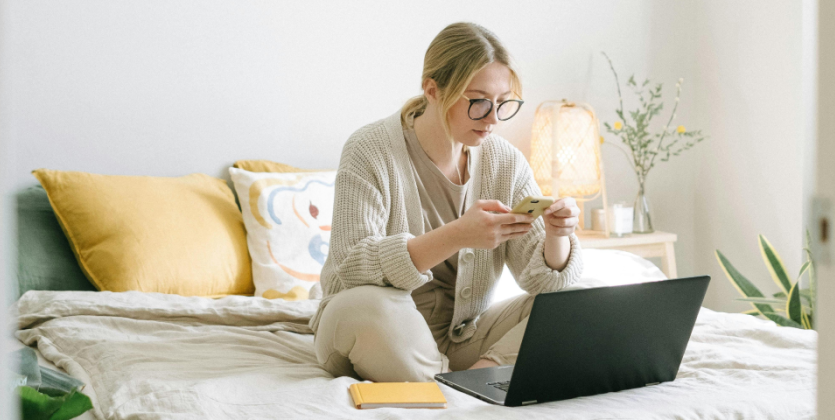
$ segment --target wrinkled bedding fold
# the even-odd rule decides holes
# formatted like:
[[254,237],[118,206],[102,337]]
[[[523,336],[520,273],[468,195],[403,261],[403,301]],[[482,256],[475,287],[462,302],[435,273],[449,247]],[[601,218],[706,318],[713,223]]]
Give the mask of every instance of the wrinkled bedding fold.
[[313,337],[306,325],[319,301],[288,302],[235,295],[215,300],[153,293],[69,292],[28,291],[16,304],[18,337],[25,344],[38,347],[44,357],[88,384],[85,390],[93,400],[97,419],[134,419],[405,418],[524,419],[542,417],[566,419],[809,419],[814,418],[817,332],[780,327],[749,315],[721,313],[702,308],[675,381],[654,386],[519,408],[492,406],[443,386],[450,407],[445,410],[417,410],[395,409],[357,410],[351,405],[347,387],[356,380],[346,377],[334,378],[319,367],[313,352]]

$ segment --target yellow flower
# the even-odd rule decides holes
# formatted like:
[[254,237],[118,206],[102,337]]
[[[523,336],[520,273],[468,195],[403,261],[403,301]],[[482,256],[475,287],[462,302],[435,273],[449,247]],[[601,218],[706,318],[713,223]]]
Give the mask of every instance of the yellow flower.
[[621,130],[622,128],[622,123],[619,121],[618,121],[614,123],[614,129],[617,130]]
[[685,133],[686,130],[684,126],[683,125],[679,125],[676,131],[679,133]]

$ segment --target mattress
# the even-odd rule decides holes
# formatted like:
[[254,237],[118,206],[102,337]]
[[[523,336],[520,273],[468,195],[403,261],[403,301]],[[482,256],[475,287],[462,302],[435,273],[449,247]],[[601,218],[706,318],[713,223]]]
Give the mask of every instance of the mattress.
[[[316,307],[316,301],[292,302],[234,295],[216,300],[139,292],[29,291],[14,306],[18,322],[16,335],[23,345],[36,346],[44,359],[88,384],[84,391],[92,399],[96,409],[84,415],[101,419],[195,419],[340,418],[409,419],[413,418],[518,419],[543,418],[580,419],[810,419],[815,417],[816,361],[817,332],[782,327],[748,315],[717,312],[702,307],[675,380],[654,386],[515,408],[490,405],[441,385],[449,407],[443,410],[393,409],[358,410],[353,407],[347,387],[357,380],[347,377],[334,378],[318,366],[313,350],[313,338],[306,324]],[[626,268],[587,260],[585,279],[572,288],[593,287],[664,279],[648,266]],[[588,259],[597,256],[610,262],[630,255],[592,252]],[[497,300],[518,292],[505,283]]]

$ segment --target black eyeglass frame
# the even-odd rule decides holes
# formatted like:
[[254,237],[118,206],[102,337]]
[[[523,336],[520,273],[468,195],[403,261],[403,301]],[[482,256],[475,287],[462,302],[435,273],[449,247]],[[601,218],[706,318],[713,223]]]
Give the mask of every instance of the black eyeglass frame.
[[[491,99],[483,98],[471,99],[462,94],[462,96],[469,101],[468,113],[468,117],[472,120],[480,120],[486,118],[493,111],[494,103]],[[518,113],[525,101],[517,99],[510,99],[501,102],[496,109],[496,116],[498,120],[502,121],[506,121],[512,118]],[[486,101],[490,103],[490,107],[486,113],[482,117],[478,118],[472,118],[470,115],[470,111],[473,105],[480,101]],[[502,106],[509,102],[516,102],[519,104],[519,108],[513,114],[508,117],[504,119],[498,117],[499,110]]]

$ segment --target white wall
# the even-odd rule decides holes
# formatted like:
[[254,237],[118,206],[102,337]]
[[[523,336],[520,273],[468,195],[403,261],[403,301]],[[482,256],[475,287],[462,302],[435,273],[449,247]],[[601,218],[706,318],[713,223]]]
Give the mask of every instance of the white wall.
[[[499,131],[527,154],[535,106],[543,101],[565,98],[592,103],[604,121],[613,121],[617,100],[612,75],[599,51],[607,51],[624,78],[631,73],[665,83],[669,93],[679,76],[692,80],[692,48],[680,48],[680,42],[691,43],[692,24],[686,13],[691,6],[658,1],[615,3],[607,1],[530,2],[507,7],[507,2],[439,2],[381,8],[377,2],[325,3],[206,2],[20,1],[11,3],[8,48],[11,61],[8,73],[16,82],[7,94],[16,105],[10,121],[18,149],[15,186],[35,183],[28,171],[40,167],[114,174],[177,176],[196,171],[226,178],[225,168],[239,158],[266,158],[312,168],[335,167],[343,141],[360,126],[393,113],[409,97],[420,93],[419,80],[423,56],[430,41],[445,25],[462,19],[477,22],[496,32],[515,56],[524,84],[526,105],[520,114]],[[700,272],[693,267],[692,180],[693,155],[655,169],[648,183],[658,229],[679,233],[679,268],[682,273]],[[633,201],[637,184],[623,156],[613,148],[604,149],[611,199]],[[682,111],[695,104],[696,86],[686,85]],[[695,118],[680,111],[680,120],[687,124]]]
[[757,235],[763,233],[781,255],[790,273],[796,274],[801,264],[804,203],[808,200],[803,187],[804,178],[811,179],[811,168],[803,166],[804,151],[813,146],[814,136],[806,128],[803,112],[811,99],[803,95],[802,2],[771,2],[763,8],[761,1],[700,1],[695,18],[697,23],[696,78],[699,118],[709,129],[711,139],[696,150],[697,157],[694,210],[696,265],[713,277],[705,306],[728,311],[750,310],[750,304],[730,300],[739,296],[718,265],[713,250],[718,249],[747,277],[765,293],[774,293],[779,289],[771,279],[758,248]]
[[[7,96],[0,94],[0,279],[8,279],[13,278],[13,263],[14,259],[11,245],[14,231],[12,213],[11,191],[15,174],[14,155],[14,146],[15,142],[7,129],[9,120],[10,103]],[[5,281],[0,281],[0,418],[7,419],[17,419],[18,401],[11,392],[7,392],[10,377],[5,353],[10,350],[6,348],[11,332],[6,308],[7,296],[12,296],[12,290],[13,282]],[[0,32],[0,92],[7,92],[12,82],[9,78],[4,77],[9,55],[7,54],[6,43],[2,42],[8,34]],[[0,30],[6,27],[9,16],[6,3],[0,1]]]
[[583,97],[595,81],[590,78],[605,69],[597,51],[609,50],[623,68],[644,72],[651,53],[649,19],[652,3],[614,4],[605,1],[521,4],[508,9],[506,2],[436,2],[413,6],[383,7],[377,2],[288,2],[152,1],[148,2],[94,1],[75,2],[24,1],[12,2],[9,53],[13,59],[9,76],[17,81],[10,94],[17,105],[12,118],[16,141],[20,143],[18,185],[33,181],[27,170],[42,167],[120,174],[175,175],[201,171],[219,176],[232,161],[242,158],[267,158],[308,167],[335,167],[341,146],[350,133],[362,125],[393,113],[408,97],[418,94],[423,54],[434,35],[448,23],[470,19],[496,31],[515,55],[521,68],[528,105],[520,116],[503,131],[526,151],[533,111],[542,99]]
[[[631,74],[663,83],[669,100],[678,77],[686,79],[677,123],[704,130],[712,137],[683,155],[653,169],[647,184],[656,229],[678,233],[677,257],[680,276],[711,274],[713,279],[705,305],[714,309],[743,310],[731,300],[736,296],[712,255],[718,247],[764,290],[771,286],[756,249],[756,233],[766,233],[793,270],[799,265],[802,169],[796,143],[799,96],[800,5],[785,1],[764,9],[751,2],[584,1],[522,2],[511,6],[501,1],[394,3],[369,2],[75,1],[9,1],[2,41],[5,84],[0,96],[10,107],[6,131],[16,147],[13,158],[17,165],[10,180],[16,189],[36,182],[28,171],[41,167],[111,174],[171,176],[200,172],[229,179],[225,169],[236,159],[270,159],[310,168],[336,167],[343,142],[359,126],[394,113],[407,98],[420,93],[419,79],[425,47],[443,26],[462,19],[477,22],[496,32],[515,56],[523,80],[526,105],[518,116],[498,131],[527,154],[535,106],[543,101],[565,98],[592,103],[603,121],[613,122],[617,98],[612,76],[600,51],[609,52],[623,81]],[[609,145],[603,147],[610,201],[633,201],[638,184],[622,154]]]

